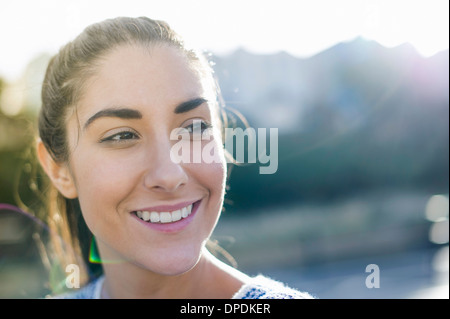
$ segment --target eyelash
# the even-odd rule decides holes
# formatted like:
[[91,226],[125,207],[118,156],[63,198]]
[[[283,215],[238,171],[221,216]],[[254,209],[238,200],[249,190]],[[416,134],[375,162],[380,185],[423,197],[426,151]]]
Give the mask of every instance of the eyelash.
[[[125,130],[112,135],[108,137],[104,138],[100,140],[100,143],[108,142],[117,143],[122,143],[127,141],[130,140],[138,139],[139,137],[140,136],[136,133],[130,130]],[[116,139],[118,137],[123,137],[127,134],[132,134],[134,138]]]
[[[208,129],[212,129],[213,126],[209,123],[202,120],[201,121],[201,133]],[[194,123],[193,123],[183,128],[190,130],[189,131],[192,135],[194,130],[193,124],[194,126]]]
[[[123,143],[128,141],[131,140],[139,139],[140,137],[138,134],[133,131],[129,130],[125,130],[114,134],[100,140],[100,143]],[[211,124],[202,120],[201,123],[201,133],[203,134],[204,131],[208,129],[212,129],[213,127]],[[193,125],[195,124],[193,123],[183,128],[188,130],[190,134],[193,134],[194,129]],[[123,137],[127,134],[131,134],[132,138],[121,138],[119,137]]]

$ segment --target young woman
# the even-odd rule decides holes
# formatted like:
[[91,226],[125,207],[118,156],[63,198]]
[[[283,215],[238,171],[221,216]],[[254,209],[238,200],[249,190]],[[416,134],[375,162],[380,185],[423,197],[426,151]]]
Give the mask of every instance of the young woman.
[[[94,278],[86,274],[83,287],[63,296],[69,298],[310,298],[308,294],[297,291],[262,276],[251,278],[215,258],[205,247],[222,211],[227,170],[221,132],[222,127],[216,87],[209,64],[201,55],[185,47],[179,36],[164,22],[141,17],[111,19],[90,26],[74,40],[66,45],[49,63],[42,89],[42,108],[39,118],[38,158],[52,185],[49,194],[49,224],[61,235],[54,239],[55,251],[61,256],[59,262],[63,265],[73,263],[82,268],[86,258],[85,247],[93,235],[102,263],[102,274]],[[208,140],[201,140],[202,147],[213,144],[212,161],[173,161],[170,156],[174,144],[181,143],[189,148],[196,137],[196,127],[202,134],[208,134]],[[173,139],[174,132],[189,133],[190,139]]]

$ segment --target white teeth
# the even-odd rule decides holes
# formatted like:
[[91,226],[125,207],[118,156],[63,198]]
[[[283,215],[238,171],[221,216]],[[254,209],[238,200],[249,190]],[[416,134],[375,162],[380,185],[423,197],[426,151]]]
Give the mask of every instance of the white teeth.
[[182,210],[178,210],[171,213],[171,218],[173,222],[180,220],[182,218],[181,211]]
[[136,215],[141,219],[148,222],[149,221],[152,223],[166,223],[175,222],[187,217],[191,214],[193,205],[192,204],[172,212],[161,212],[161,213],[153,211],[152,212],[146,211],[136,211]]
[[163,223],[168,223],[172,222],[172,217],[171,213],[167,212],[163,212],[161,213],[160,214],[160,222]]
[[181,212],[181,216],[182,218],[186,218],[189,214],[188,215],[188,211],[186,207],[182,208]]
[[152,223],[156,223],[160,221],[160,218],[159,213],[155,212],[151,212],[150,216],[150,220]]

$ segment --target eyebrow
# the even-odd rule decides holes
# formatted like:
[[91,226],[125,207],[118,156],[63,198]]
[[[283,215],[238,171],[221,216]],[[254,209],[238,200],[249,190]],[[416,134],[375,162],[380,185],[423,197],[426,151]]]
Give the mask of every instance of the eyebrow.
[[97,119],[104,117],[113,117],[125,119],[142,119],[142,113],[137,110],[126,108],[109,108],[100,111],[96,113],[91,117],[90,117],[84,125],[84,130],[86,130],[89,125]]
[[[142,113],[138,110],[127,108],[108,108],[100,111],[96,113],[88,119],[84,125],[83,129],[86,130],[88,126],[98,119],[104,117],[112,117],[124,119],[142,119],[143,117]],[[207,102],[207,100],[199,97],[181,103],[175,107],[174,112],[175,114],[179,114],[188,112],[194,109]]]
[[199,97],[200,98],[195,98],[181,103],[174,109],[174,113],[177,114],[185,113],[194,109],[207,102],[207,100],[203,98]]

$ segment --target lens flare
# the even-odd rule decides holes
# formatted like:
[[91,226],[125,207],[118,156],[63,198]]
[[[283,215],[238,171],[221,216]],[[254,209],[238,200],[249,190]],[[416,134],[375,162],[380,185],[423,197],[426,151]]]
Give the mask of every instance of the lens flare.
[[91,242],[89,254],[89,261],[90,263],[99,264],[115,264],[120,263],[123,261],[121,260],[110,260],[102,259],[100,256],[97,246],[95,238],[95,236],[93,236]]

